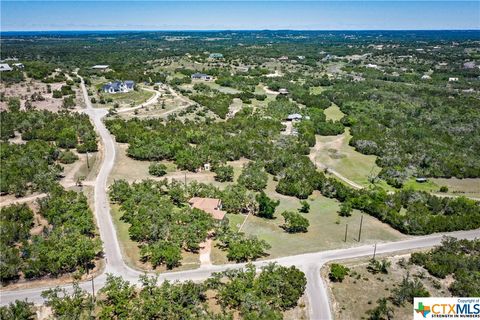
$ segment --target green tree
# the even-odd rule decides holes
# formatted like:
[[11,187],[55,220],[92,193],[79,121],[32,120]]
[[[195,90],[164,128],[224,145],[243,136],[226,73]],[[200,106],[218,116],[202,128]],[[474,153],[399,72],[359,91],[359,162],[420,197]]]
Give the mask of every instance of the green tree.
[[33,308],[34,307],[33,303],[26,301],[15,300],[15,302],[8,304],[10,305],[0,307],[0,319],[25,320],[32,320],[36,318],[36,314]]
[[263,218],[272,219],[274,218],[275,209],[279,204],[280,203],[277,199],[277,201],[271,199],[266,195],[264,191],[263,191],[256,196],[256,200],[258,204],[258,211],[257,215]]
[[339,215],[343,217],[348,217],[352,215],[352,210],[353,212],[352,204],[349,202],[351,201],[345,201],[341,203],[340,208]]
[[68,294],[66,290],[59,287],[42,292],[42,297],[46,300],[45,304],[51,308],[55,317],[61,319],[90,319],[90,315],[94,307],[94,304],[92,296],[79,287],[78,283],[73,283],[73,294]]
[[295,212],[289,211],[284,211],[282,214],[285,220],[285,224],[281,226],[288,232],[291,233],[306,232],[308,231],[309,223],[308,219],[307,219],[300,214]]
[[332,263],[330,266],[329,279],[334,282],[341,282],[344,280],[345,276],[349,274],[350,269],[340,264]]
[[233,181],[234,173],[233,167],[229,165],[219,165],[214,168],[214,172],[216,173],[215,178],[216,181],[223,182]]
[[256,191],[261,191],[267,186],[268,176],[261,165],[255,162],[250,162],[244,166],[242,172],[239,177],[238,183],[244,186],[248,189]]

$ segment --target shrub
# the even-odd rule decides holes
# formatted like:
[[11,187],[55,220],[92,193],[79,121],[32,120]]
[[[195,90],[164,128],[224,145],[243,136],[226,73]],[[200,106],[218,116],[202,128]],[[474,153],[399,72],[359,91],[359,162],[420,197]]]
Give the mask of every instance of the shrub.
[[149,174],[153,175],[154,176],[164,176],[167,172],[167,168],[165,164],[159,163],[153,163],[149,165]]
[[345,276],[349,274],[350,269],[340,264],[338,264],[334,263],[330,265],[329,279],[334,282],[341,282],[344,280]]
[[64,164],[69,164],[74,163],[77,159],[78,161],[78,156],[69,150],[61,152],[61,153],[59,157],[59,161]]

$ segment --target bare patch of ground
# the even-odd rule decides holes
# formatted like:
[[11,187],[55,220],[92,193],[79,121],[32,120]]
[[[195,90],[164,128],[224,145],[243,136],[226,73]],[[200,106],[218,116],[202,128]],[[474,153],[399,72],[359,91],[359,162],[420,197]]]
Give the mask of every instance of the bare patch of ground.
[[[368,263],[370,258],[365,258],[336,262],[348,267],[350,271],[349,275],[341,282],[331,282],[328,277],[329,269],[329,265],[324,266],[321,271],[322,277],[326,281],[331,299],[333,308],[334,319],[368,319],[367,311],[376,307],[378,298],[387,298],[392,295],[392,291],[402,280],[408,273],[411,279],[418,279],[425,287],[429,291],[431,296],[446,297],[450,296],[448,289],[450,279],[438,279],[429,275],[425,269],[419,266],[407,264],[411,253],[406,253],[394,256],[384,256],[392,264],[388,269],[388,274],[372,274],[367,269]],[[412,319],[413,308],[412,304],[407,302],[404,307],[398,307],[389,302],[389,305],[394,307],[394,319]],[[403,260],[406,262],[404,267],[400,266]],[[377,259],[383,259],[377,255]]]
[[[7,86],[3,83],[0,84],[0,90],[6,97],[5,101],[0,101],[0,111],[7,110],[8,98],[13,97],[21,98],[21,109],[24,109],[26,100],[31,100],[31,96],[35,93],[39,94],[46,100],[40,101],[30,101],[33,107],[40,110],[46,110],[56,112],[62,109],[63,98],[53,98],[53,94],[47,92],[47,84],[43,83],[40,81],[31,79],[27,79],[26,81]],[[81,98],[82,95],[80,89],[74,84],[71,89],[75,91],[75,99],[77,102],[77,106],[81,105],[80,101],[84,101]],[[65,85],[65,81],[60,83],[53,83],[49,84],[51,87],[51,91],[60,89],[62,85]]]

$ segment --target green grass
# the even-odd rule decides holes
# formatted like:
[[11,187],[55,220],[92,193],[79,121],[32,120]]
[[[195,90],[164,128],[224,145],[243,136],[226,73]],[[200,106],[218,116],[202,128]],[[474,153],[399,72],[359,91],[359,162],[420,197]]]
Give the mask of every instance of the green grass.
[[428,178],[427,182],[422,183],[416,182],[415,178],[411,178],[404,182],[403,189],[412,189],[418,191],[435,192],[439,191],[439,187],[436,183],[429,179]]
[[344,114],[337,105],[333,104],[331,106],[324,110],[324,114],[325,114],[327,120],[338,121],[344,116]]
[[[268,242],[273,247],[269,250],[270,258],[337,248],[347,247],[361,244],[396,240],[404,238],[398,231],[370,216],[364,214],[362,237],[361,242],[357,243],[358,231],[362,214],[358,211],[354,211],[353,216],[346,218],[339,218],[337,213],[339,209],[339,201],[327,198],[316,192],[307,200],[311,207],[310,212],[303,215],[311,222],[307,233],[288,234],[280,227],[284,222],[280,214],[285,210],[296,210],[301,207],[299,200],[292,197],[287,197],[268,192],[270,196],[280,200],[280,204],[276,211],[275,219],[265,219],[254,216],[250,216],[244,226],[242,231],[249,235],[253,235]],[[346,243],[344,242],[345,228],[346,224],[350,225]]]
[[459,178],[434,178],[428,179],[439,187],[442,186],[447,186],[449,190],[447,194],[458,195],[464,195],[466,196],[480,198],[480,178],[457,179]]
[[310,90],[310,94],[312,94],[316,95],[321,93],[326,90],[324,87],[318,86],[316,87],[311,87]]
[[365,186],[370,185],[368,178],[372,175],[376,175],[380,172],[381,168],[376,165],[376,156],[372,155],[365,155],[358,152],[352,147],[347,144],[351,138],[349,128],[346,128],[345,132],[341,135],[335,136],[317,136],[317,144],[320,144],[319,152],[316,155],[316,161],[336,171],[347,178],[357,183]]
[[118,93],[112,94],[106,93],[102,93],[105,99],[110,98],[113,100],[113,103],[117,103],[121,106],[129,106],[132,104],[136,106],[146,101],[155,94],[152,92],[139,89],[138,91],[132,91],[124,93]]

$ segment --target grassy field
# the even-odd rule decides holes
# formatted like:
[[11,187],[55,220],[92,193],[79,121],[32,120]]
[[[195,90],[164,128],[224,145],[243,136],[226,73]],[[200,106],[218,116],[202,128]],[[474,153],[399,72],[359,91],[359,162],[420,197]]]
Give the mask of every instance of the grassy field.
[[[299,199],[278,194],[274,191],[276,183],[270,178],[266,192],[271,197],[279,200],[280,204],[276,211],[275,219],[264,219],[253,215],[249,216],[242,230],[247,235],[255,236],[268,242],[272,248],[268,251],[269,255],[266,259],[329,249],[349,247],[353,245],[362,245],[369,243],[397,240],[407,238],[389,226],[368,215],[363,215],[362,238],[360,244],[357,240],[360,222],[362,214],[355,210],[352,216],[347,218],[340,218],[337,213],[339,209],[339,202],[335,200],[324,197],[317,191],[307,200],[311,207],[310,212],[304,215],[311,222],[307,233],[291,234],[287,233],[280,227],[284,222],[281,212],[288,210],[296,210],[301,207]],[[244,222],[245,215],[228,215],[231,227],[235,229]],[[213,263],[226,263],[225,254],[220,252],[219,248],[212,248]],[[344,242],[346,224],[349,224],[347,242]]]
[[443,178],[438,178],[429,180],[436,185],[439,186],[447,186],[449,190],[447,194],[458,195],[464,195],[469,197],[473,197],[480,198],[480,179],[478,178],[463,179],[451,178],[447,179]]
[[[421,267],[414,265],[407,265],[403,269],[398,263],[402,258],[408,261],[410,254],[386,257],[391,263],[388,274],[373,274],[368,272],[366,268],[368,264],[369,258],[365,258],[340,262],[338,262],[350,268],[350,276],[348,276],[341,282],[332,282],[328,280],[329,266],[325,266],[322,270],[322,275],[327,283],[332,301],[334,313],[334,319],[343,319],[347,320],[368,319],[367,311],[376,307],[378,299],[390,297],[393,288],[402,281],[403,277],[410,273],[411,279],[418,278],[429,292],[431,296],[443,297],[450,296],[448,290],[448,279],[443,280],[435,278],[429,275],[427,271]],[[393,319],[412,319],[413,308],[412,304],[407,302],[403,307],[394,307],[394,315]],[[440,288],[434,288],[434,281],[440,285]],[[389,306],[394,305],[390,301]]]
[[338,121],[344,116],[344,114],[337,105],[333,104],[328,108],[324,110],[324,112],[325,115],[327,120]]
[[323,165],[333,169],[347,178],[359,184],[366,186],[370,184],[368,180],[369,176],[376,176],[380,171],[382,169],[375,164],[376,156],[370,155],[363,155],[348,144],[351,138],[349,128],[346,128],[343,134],[335,136],[317,136],[316,155],[315,160]]

